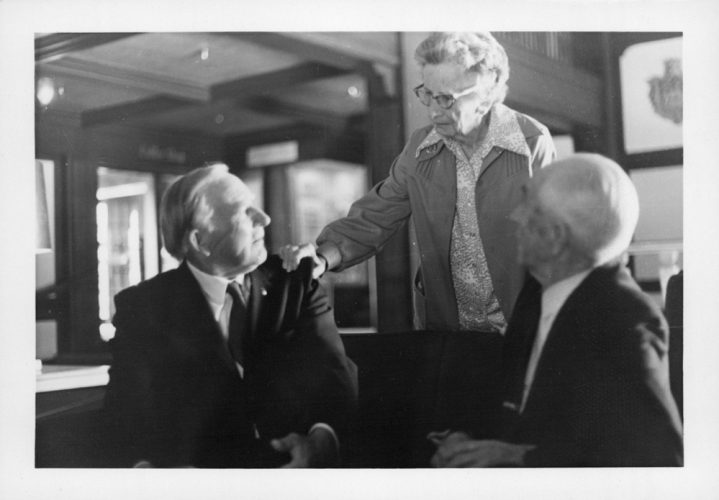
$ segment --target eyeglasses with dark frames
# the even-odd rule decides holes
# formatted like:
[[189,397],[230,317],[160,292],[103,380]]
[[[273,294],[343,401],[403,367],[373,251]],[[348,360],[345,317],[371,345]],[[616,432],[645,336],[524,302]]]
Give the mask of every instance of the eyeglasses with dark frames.
[[422,104],[429,107],[433,98],[441,108],[448,109],[452,107],[458,99],[476,90],[481,85],[479,84],[475,85],[465,90],[455,94],[439,94],[435,95],[424,87],[423,83],[413,89],[413,91]]

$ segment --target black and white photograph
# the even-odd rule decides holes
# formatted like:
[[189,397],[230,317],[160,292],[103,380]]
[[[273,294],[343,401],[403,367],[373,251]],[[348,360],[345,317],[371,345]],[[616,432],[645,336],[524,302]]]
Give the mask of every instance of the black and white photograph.
[[226,1],[208,3],[45,1],[0,0],[2,183],[0,218],[4,232],[0,365],[0,495],[6,498],[379,498],[713,498],[719,486],[713,470],[717,460],[715,334],[718,227],[712,117],[718,111],[717,6],[700,0],[632,1],[417,2],[297,5],[281,0],[243,7]]

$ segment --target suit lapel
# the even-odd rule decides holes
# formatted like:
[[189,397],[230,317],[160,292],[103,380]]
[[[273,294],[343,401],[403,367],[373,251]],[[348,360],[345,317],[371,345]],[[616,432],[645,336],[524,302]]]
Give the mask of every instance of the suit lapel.
[[258,327],[263,305],[266,301],[269,285],[268,283],[269,279],[261,266],[250,274],[251,287],[249,305],[248,340],[255,341],[258,333]]
[[576,350],[586,343],[578,341],[578,336],[592,335],[590,329],[587,325],[596,325],[601,319],[603,312],[596,310],[596,297],[610,285],[610,281],[615,280],[621,269],[615,265],[609,264],[593,270],[568,297],[558,312],[547,335],[547,338],[537,365],[533,383],[527,401],[527,408],[534,397],[545,399],[541,394],[544,386],[556,391],[558,384],[552,381],[555,377],[572,377],[567,372],[568,368],[580,364],[582,354]]
[[174,326],[172,330],[173,342],[184,348],[208,350],[211,355],[218,358],[229,368],[236,372],[235,363],[204,295],[199,285],[184,261],[177,271],[178,281],[170,292],[174,311]]
[[505,383],[506,396],[504,405],[508,410],[518,411],[521,404],[527,367],[532,348],[537,332],[539,321],[541,305],[541,286],[533,277],[528,277],[524,287],[517,301],[517,312],[508,328],[504,353],[504,363],[507,376]]

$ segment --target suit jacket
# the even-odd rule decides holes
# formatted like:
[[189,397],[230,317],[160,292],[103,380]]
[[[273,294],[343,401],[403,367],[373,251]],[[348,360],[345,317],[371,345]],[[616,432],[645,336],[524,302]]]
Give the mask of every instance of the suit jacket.
[[683,270],[678,273],[670,277],[667,284],[665,303],[665,315],[669,325],[671,335],[670,358],[669,356],[671,389],[677,404],[681,416],[683,416]]
[[[342,270],[375,255],[395,232],[411,217],[415,228],[420,265],[415,278],[414,300],[415,310],[415,325],[417,329],[457,330],[459,326],[458,310],[450,267],[450,243],[457,198],[456,157],[442,142],[422,149],[417,156],[416,150],[432,129],[428,126],[414,132],[404,149],[391,166],[388,177],[352,205],[347,216],[326,226],[317,239],[318,246],[331,243],[325,254],[331,269]],[[524,278],[524,271],[516,263],[516,224],[508,217],[521,200],[521,188],[532,174],[555,158],[555,148],[547,128],[532,118],[500,104],[492,109],[492,120],[516,120],[530,152],[529,157],[497,147],[493,148],[484,159],[475,190],[477,216],[482,242],[493,287],[505,318],[509,318]]]
[[511,442],[538,445],[526,457],[527,466],[666,466],[682,464],[682,429],[676,406],[671,394],[668,375],[668,328],[660,310],[640,289],[623,266],[611,264],[594,269],[568,298],[557,314],[547,337],[523,412],[519,414],[523,382],[538,323],[541,304],[541,287],[531,277],[518,297],[515,313],[507,329],[503,357],[503,368],[506,378],[502,438]]
[[109,343],[113,358],[105,404],[106,414],[114,434],[118,465],[130,465],[139,459],[147,459],[157,466],[239,467],[266,466],[271,455],[268,440],[291,432],[306,433],[315,422],[330,424],[341,435],[356,403],[357,392],[356,367],[345,355],[326,294],[312,277],[309,258],[293,273],[284,272],[279,257],[273,256],[250,275],[252,286],[248,306],[244,374],[241,378],[199,285],[186,264],[123,291],[116,296],[115,338]]

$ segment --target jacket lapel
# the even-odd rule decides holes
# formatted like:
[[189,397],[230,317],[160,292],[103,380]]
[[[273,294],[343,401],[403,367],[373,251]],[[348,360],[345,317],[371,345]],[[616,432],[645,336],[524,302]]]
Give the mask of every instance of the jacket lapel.
[[426,211],[432,213],[434,218],[438,220],[436,229],[440,235],[440,239],[448,242],[455,211],[455,203],[457,195],[456,176],[456,158],[449,148],[440,141],[419,153],[416,163],[416,175],[421,179],[425,197],[423,201]]
[[596,297],[602,290],[606,290],[611,281],[615,281],[621,272],[619,266],[615,264],[608,264],[593,270],[568,297],[558,312],[553,322],[537,365],[532,389],[529,394],[526,407],[530,404],[535,387],[539,393],[543,387],[551,387],[556,389],[557,385],[550,380],[557,376],[566,376],[567,367],[574,366],[579,362],[576,347],[581,344],[577,340],[577,336],[590,334],[586,326],[596,324],[601,318],[602,312],[595,309]]
[[504,361],[506,373],[505,386],[505,398],[504,407],[515,412],[520,408],[524,390],[524,383],[529,359],[539,323],[541,304],[541,286],[533,277],[528,276],[522,291],[517,301],[517,309],[521,314],[514,317],[508,328],[505,348]]
[[495,146],[490,151],[483,159],[482,164],[481,170],[478,178],[481,178],[491,165],[502,153],[503,149]]
[[508,178],[522,171],[528,170],[531,177],[530,158],[531,154],[527,142],[527,138],[517,121],[515,113],[502,104],[493,107],[490,127],[493,137],[492,141],[494,145],[483,160],[479,178],[485,174],[496,160],[504,153],[506,158],[503,163],[505,170],[505,174]]
[[251,287],[249,305],[248,340],[254,340],[258,333],[258,326],[263,305],[266,301],[265,299],[268,293],[268,277],[261,266],[250,274]]
[[231,355],[217,323],[214,318],[200,287],[184,261],[177,271],[177,282],[170,293],[174,311],[174,324],[171,332],[173,336],[172,341],[182,348],[199,349],[208,352],[210,356],[217,358],[231,370],[236,371],[235,363]]

